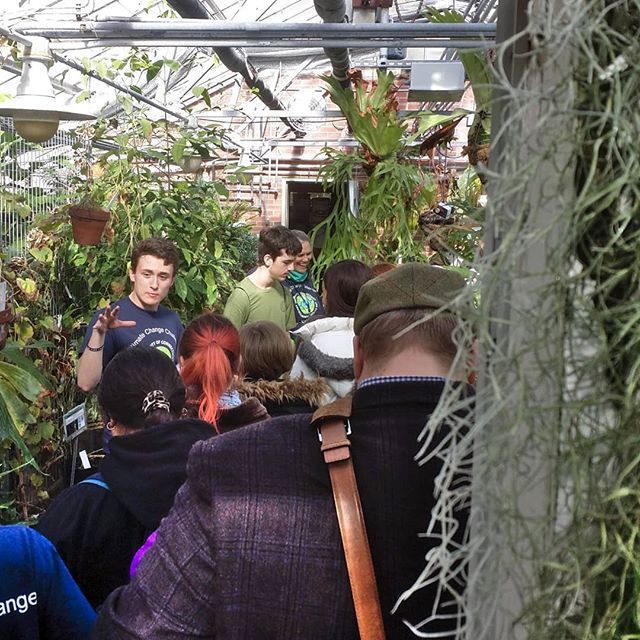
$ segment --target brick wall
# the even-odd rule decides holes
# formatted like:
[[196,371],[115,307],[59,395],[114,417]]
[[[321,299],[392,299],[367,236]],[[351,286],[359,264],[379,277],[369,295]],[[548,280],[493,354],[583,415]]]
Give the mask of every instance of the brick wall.
[[[286,222],[285,183],[294,179],[309,182],[318,180],[318,169],[322,158],[320,154],[324,143],[333,147],[347,149],[352,148],[341,143],[351,141],[344,118],[337,118],[329,120],[305,121],[306,136],[297,140],[284,123],[277,119],[272,119],[267,122],[244,120],[244,129],[241,135],[242,139],[260,151],[266,162],[260,166],[260,175],[255,175],[250,185],[228,185],[232,198],[248,201],[254,206],[249,220],[256,230],[265,226]],[[278,87],[284,77],[286,82],[287,71],[266,70],[260,73],[269,87],[274,87],[282,103],[288,106],[301,91],[310,91],[325,88],[318,76],[330,73],[330,68],[326,67],[311,74],[300,74],[279,92]],[[262,109],[262,104],[244,85],[239,89],[236,84],[227,87],[213,98],[215,104],[228,108],[232,95],[237,105],[242,105],[245,112]],[[467,159],[462,157],[462,148],[466,142],[468,124],[464,118],[456,130],[456,140],[447,153],[446,163],[464,168]],[[398,72],[401,85],[398,97],[400,109],[419,110],[422,103],[408,102],[408,87],[409,72]],[[473,110],[473,93],[468,89],[459,106]],[[362,72],[366,79],[375,78],[375,69],[367,69]],[[219,179],[224,173],[224,162],[220,167],[216,167],[213,175]],[[337,109],[325,92],[328,110]]]

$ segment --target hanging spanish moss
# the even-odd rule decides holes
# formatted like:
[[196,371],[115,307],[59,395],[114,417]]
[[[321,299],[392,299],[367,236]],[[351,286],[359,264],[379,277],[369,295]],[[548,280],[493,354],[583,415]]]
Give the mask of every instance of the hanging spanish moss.
[[[459,428],[444,458],[437,515],[442,543],[405,597],[431,580],[443,584],[443,595],[464,602],[466,614],[460,617],[458,637],[478,640],[504,638],[611,640],[640,638],[640,339],[640,2],[636,0],[568,0],[530,3],[525,39],[532,44],[525,70],[514,87],[505,69],[509,42],[498,51],[496,89],[502,109],[500,118],[494,118],[485,253],[472,265],[479,275],[479,305],[473,307],[474,287],[458,303],[468,312],[459,338],[462,346],[477,338],[479,350],[476,408],[470,418],[453,420]],[[465,549],[451,547],[451,509],[466,499],[472,502],[471,533]],[[461,392],[451,387],[432,420],[433,425],[469,405]],[[455,490],[456,472],[473,449],[473,490]],[[446,591],[451,576],[467,563],[468,581],[466,595]],[[460,365],[469,355],[460,349]]]

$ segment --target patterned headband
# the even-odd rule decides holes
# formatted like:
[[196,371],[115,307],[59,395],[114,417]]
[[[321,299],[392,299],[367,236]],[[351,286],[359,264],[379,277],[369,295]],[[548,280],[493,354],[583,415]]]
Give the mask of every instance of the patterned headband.
[[153,390],[146,395],[142,404],[142,412],[145,416],[156,410],[164,410],[169,411],[170,407],[170,403],[166,399],[162,391],[160,390]]

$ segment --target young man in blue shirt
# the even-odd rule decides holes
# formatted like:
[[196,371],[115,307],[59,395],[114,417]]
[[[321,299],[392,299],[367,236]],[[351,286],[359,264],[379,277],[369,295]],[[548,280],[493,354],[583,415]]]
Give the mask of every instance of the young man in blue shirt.
[[132,254],[129,276],[133,288],[129,295],[95,314],[89,325],[80,349],[80,356],[77,366],[77,384],[84,391],[90,391],[99,383],[103,369],[116,353],[131,346],[153,346],[177,362],[177,348],[183,329],[181,321],[177,314],[160,304],[167,296],[174,282],[179,261],[179,255],[173,242],[163,238],[150,238],[137,245]]

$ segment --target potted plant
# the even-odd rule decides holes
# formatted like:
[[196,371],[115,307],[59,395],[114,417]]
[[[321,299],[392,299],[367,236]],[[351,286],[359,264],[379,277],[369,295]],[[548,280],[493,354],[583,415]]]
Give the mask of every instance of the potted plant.
[[101,177],[105,169],[101,166],[97,178],[93,178],[93,167],[89,176],[76,176],[74,181],[76,201],[64,207],[70,218],[74,241],[81,245],[96,245],[100,244],[105,227],[110,217],[110,210],[113,203],[118,196],[118,191],[110,181],[106,181]]
[[101,207],[92,196],[86,194],[77,204],[69,205],[67,210],[71,220],[74,241],[81,245],[96,245],[100,243],[103,232],[110,215],[109,211]]
[[194,126],[187,127],[182,129],[177,132],[177,136],[171,147],[171,157],[186,173],[194,173],[199,170],[203,162],[215,157],[214,149],[221,146],[221,131],[219,125],[214,125],[208,128],[198,128]]

